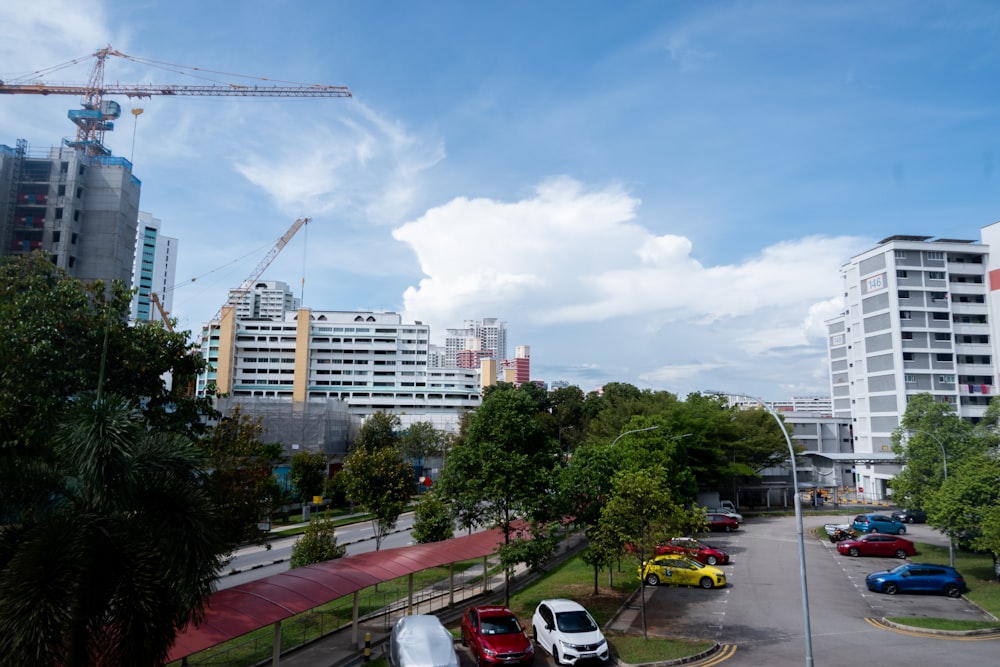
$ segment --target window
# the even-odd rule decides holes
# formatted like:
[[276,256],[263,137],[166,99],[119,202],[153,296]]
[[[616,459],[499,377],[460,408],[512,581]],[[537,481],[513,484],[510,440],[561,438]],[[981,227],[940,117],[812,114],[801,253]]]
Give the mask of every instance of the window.
[[951,333],[935,333],[933,338],[937,341],[949,341],[951,337]]
[[949,318],[949,314],[946,312],[932,312],[933,320],[943,321],[947,321]]
[[907,255],[905,250],[895,250],[895,258],[898,259],[905,259]]
[[907,310],[901,310],[900,313],[900,319],[903,320],[910,320],[911,318],[911,312]]
[[945,277],[944,272],[934,271],[930,271],[927,275],[928,279],[933,280],[944,280]]
[[901,333],[901,339],[904,340],[913,340],[913,332],[905,331]]
[[932,301],[943,301],[947,300],[947,294],[944,292],[930,292],[930,297]]
[[955,381],[955,375],[939,375],[936,380],[940,383],[949,383],[953,384]]
[[910,352],[904,352],[902,356],[904,361],[914,361],[915,358],[914,353]]
[[909,290],[899,290],[898,293],[898,298],[901,299],[909,299],[910,295]]
[[940,261],[944,259],[944,253],[939,251],[928,251],[927,254],[927,260],[935,260]]
[[947,362],[949,363],[953,361],[953,355],[950,353],[940,353],[935,355],[935,359],[939,362]]
[[904,379],[905,383],[915,383],[916,381],[916,376],[914,375],[906,374],[908,375],[904,375]]
[[897,278],[907,278],[908,274],[906,270],[897,270],[896,273]]

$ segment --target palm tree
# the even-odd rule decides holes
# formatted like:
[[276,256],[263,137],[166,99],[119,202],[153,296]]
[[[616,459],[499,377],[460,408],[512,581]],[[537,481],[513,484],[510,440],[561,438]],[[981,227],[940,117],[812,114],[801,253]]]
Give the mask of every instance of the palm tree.
[[162,665],[180,627],[200,617],[227,550],[205,493],[198,449],[181,435],[150,432],[139,411],[122,397],[108,396],[90,402],[80,401],[61,428],[50,455],[28,459],[0,458],[0,655],[4,664],[59,665],[69,667],[88,665]]

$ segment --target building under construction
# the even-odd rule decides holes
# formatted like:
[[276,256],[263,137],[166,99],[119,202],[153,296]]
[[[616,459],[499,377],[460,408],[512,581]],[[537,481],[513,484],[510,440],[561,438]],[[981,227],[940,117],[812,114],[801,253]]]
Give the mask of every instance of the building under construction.
[[141,184],[132,172],[132,164],[122,157],[89,155],[68,146],[54,147],[42,152],[29,151],[26,140],[18,140],[15,148],[0,144],[0,256],[26,254],[39,250],[48,254],[54,264],[73,276],[86,281],[118,279],[130,286],[132,277]]

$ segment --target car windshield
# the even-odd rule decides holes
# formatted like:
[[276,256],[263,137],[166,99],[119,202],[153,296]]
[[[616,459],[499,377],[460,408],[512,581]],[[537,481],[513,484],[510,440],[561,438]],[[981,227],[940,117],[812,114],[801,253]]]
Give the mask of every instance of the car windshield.
[[906,570],[910,566],[907,564],[903,564],[895,567],[889,570],[889,573],[894,574],[898,574]]
[[517,619],[513,616],[491,616],[482,618],[482,633],[489,635],[518,633],[522,631]]
[[585,610],[556,613],[556,619],[557,627],[561,632],[568,633],[575,633],[590,632],[598,629],[597,625]]

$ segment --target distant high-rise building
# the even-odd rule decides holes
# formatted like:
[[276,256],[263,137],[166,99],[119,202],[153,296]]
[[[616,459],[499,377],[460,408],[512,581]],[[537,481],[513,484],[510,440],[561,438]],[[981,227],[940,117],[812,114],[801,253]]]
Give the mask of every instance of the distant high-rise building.
[[[507,358],[507,334],[506,323],[494,318],[485,318],[481,320],[466,320],[462,329],[446,329],[447,335],[445,341],[445,354],[444,365],[450,367],[458,367],[479,368],[482,359],[490,357],[498,361]],[[473,366],[460,366],[459,359],[459,353],[468,350],[479,352],[478,360],[473,360],[469,354],[462,358],[467,363],[473,363]]]
[[154,293],[166,313],[172,312],[173,294],[179,240],[160,234],[161,221],[148,212],[140,211],[138,218],[138,228],[132,279],[132,286],[138,290],[132,299],[131,316],[133,320],[150,321],[162,320],[162,315],[151,301]]
[[203,326],[201,349],[210,366],[197,382],[198,393],[203,395],[211,384],[232,397],[256,397],[301,402],[336,400],[347,402],[349,413],[364,417],[380,410],[395,413],[407,424],[413,421],[431,421],[438,429],[457,430],[462,415],[481,404],[481,389],[478,369],[428,367],[429,326],[417,323],[404,323],[399,314],[386,312],[325,311],[302,308],[285,312],[282,318],[233,318],[225,312],[216,326]]
[[504,375],[504,381],[518,385],[526,383],[530,381],[530,346],[524,345],[515,347],[515,355],[514,359],[505,359],[502,363],[502,368]]
[[280,281],[258,281],[249,286],[245,284],[240,288],[230,289],[228,303],[235,303],[237,317],[243,319],[261,319],[280,320],[284,318],[286,313],[293,312],[299,308],[300,300],[294,296],[288,284]]
[[982,417],[996,388],[988,301],[988,246],[973,241],[902,235],[885,238],[879,245],[852,258],[841,270],[845,307],[844,314],[827,321],[833,416],[851,418],[854,455],[864,454],[868,459],[856,467],[856,486],[868,496],[880,499],[888,496],[888,482],[898,469],[891,448],[891,436],[898,427],[910,396],[928,392],[938,401],[949,405],[961,417],[975,422]]
[[0,145],[0,255],[26,254],[38,250],[44,251],[56,265],[81,280],[119,280],[131,286],[136,244],[136,233],[141,183],[133,174],[131,162],[123,158],[111,156],[92,156],[65,146],[50,149],[42,154],[29,153],[26,141],[18,140],[15,148]]

